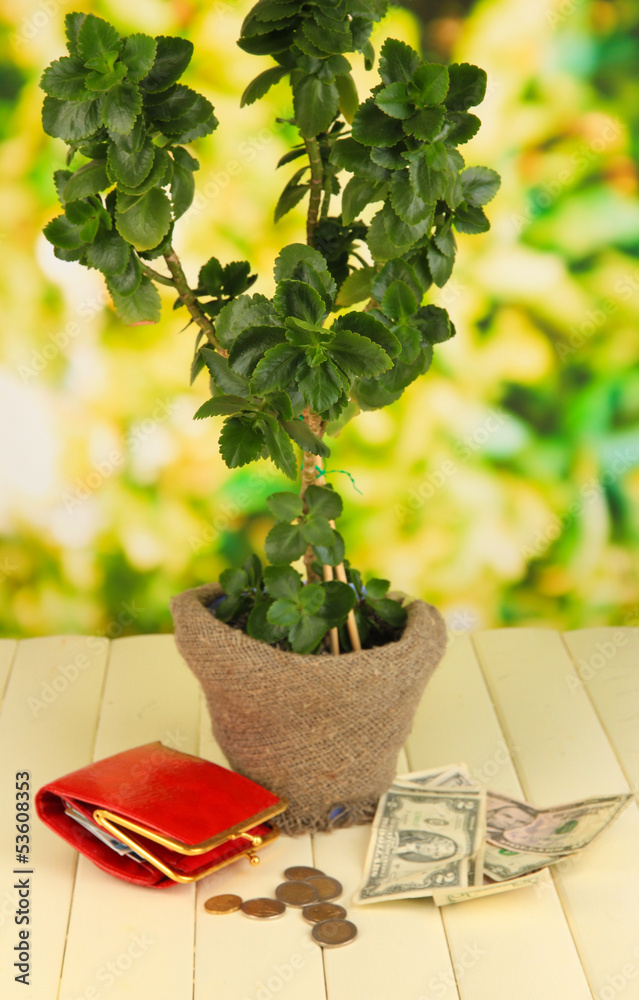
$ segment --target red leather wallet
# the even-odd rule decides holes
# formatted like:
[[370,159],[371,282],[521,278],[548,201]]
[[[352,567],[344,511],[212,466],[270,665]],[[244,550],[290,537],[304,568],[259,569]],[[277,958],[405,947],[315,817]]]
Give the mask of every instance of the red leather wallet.
[[39,818],[104,871],[136,884],[161,888],[177,883],[194,881],[246,855],[254,865],[260,861],[254,851],[280,835],[267,821],[286,809],[287,802],[248,779],[210,762],[167,747],[156,741],[103,759],[47,784],[37,792],[35,802]]

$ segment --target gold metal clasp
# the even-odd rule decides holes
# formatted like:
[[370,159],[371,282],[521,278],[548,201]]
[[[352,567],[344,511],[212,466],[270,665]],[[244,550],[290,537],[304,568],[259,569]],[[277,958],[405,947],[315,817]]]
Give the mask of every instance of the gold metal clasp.
[[261,836],[252,834],[247,832],[242,832],[237,834],[233,834],[228,837],[229,840],[235,840],[241,838],[245,838],[251,842],[253,848],[261,847],[263,843],[263,839]]

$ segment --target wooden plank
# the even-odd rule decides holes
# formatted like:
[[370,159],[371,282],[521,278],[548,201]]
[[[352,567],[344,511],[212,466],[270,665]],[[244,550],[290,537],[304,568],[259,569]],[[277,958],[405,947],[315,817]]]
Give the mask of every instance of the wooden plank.
[[[134,997],[150,997],[160,1000],[192,997],[195,886],[181,884],[162,891],[134,886],[105,874],[82,857],[79,862],[61,983],[60,1000],[96,1000],[106,994],[110,1000]],[[177,652],[172,635],[121,638],[113,641],[93,759],[97,759],[157,739],[186,752],[198,752],[199,692],[198,684]]]
[[[299,911],[287,910],[283,917],[268,922],[251,919],[240,912],[223,916],[210,915],[203,907],[207,898],[218,893],[236,893],[243,899],[273,895],[275,888],[283,879],[283,871],[293,864],[314,865],[313,848],[310,836],[290,837],[283,836],[260,851],[261,863],[255,867],[242,860],[201,881],[197,888],[194,1000],[265,1000],[270,996],[279,1000],[326,1000],[321,950],[309,940],[310,928],[302,919]],[[200,755],[223,766],[228,764],[212,733],[208,712],[203,701],[200,725]]]
[[[462,1000],[494,1000],[498,997],[515,997],[519,1000],[565,1000],[590,1000],[590,991],[552,882],[547,890],[540,892],[537,886],[446,907],[441,910]],[[476,780],[500,792],[520,797],[521,788],[512,760],[519,748],[499,725],[470,637],[457,637],[426,688],[406,746],[412,770],[465,760]],[[437,981],[431,988],[431,995],[449,995],[436,991]]]
[[[513,752],[526,799],[541,806],[572,802],[583,797],[627,791],[624,775],[584,688],[574,684],[576,671],[559,634],[542,628],[478,632],[474,639],[491,695],[507,736],[518,748]],[[636,973],[639,870],[636,859],[639,836],[639,812],[633,803],[618,821],[581,855],[553,867],[553,874],[580,958],[595,996],[612,997],[633,978],[624,996],[637,996],[637,981],[628,971],[631,963]]]
[[18,645],[17,640],[4,639],[0,639],[0,706],[1,706],[11,667]]
[[[6,888],[0,904],[0,976],[3,1000],[21,997],[55,997],[61,969],[77,858],[77,853],[38,819],[33,808],[34,793],[45,783],[85,764],[90,758],[94,740],[108,650],[108,641],[93,638],[67,636],[24,640],[19,643],[0,715],[0,784],[5,797],[0,814],[0,866]],[[24,871],[31,871],[30,924],[19,929],[30,929],[34,957],[30,980],[32,991],[25,990],[24,984],[15,982],[12,956],[18,929],[13,920],[19,894],[9,881],[11,871],[18,867],[15,858],[15,814],[11,807],[16,772],[30,771],[32,818],[30,835],[30,866],[21,866]]]
[[635,792],[639,791],[639,631],[635,628],[595,628],[564,633],[563,638],[575,666],[576,676],[569,674],[572,691],[584,685],[629,782]]

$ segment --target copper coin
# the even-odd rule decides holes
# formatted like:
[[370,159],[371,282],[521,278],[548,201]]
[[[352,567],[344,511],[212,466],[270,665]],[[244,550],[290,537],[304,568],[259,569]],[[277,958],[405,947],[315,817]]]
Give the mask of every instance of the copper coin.
[[242,903],[241,897],[234,894],[222,894],[209,898],[204,904],[205,909],[210,913],[219,914],[226,914],[239,910]]
[[351,942],[357,936],[357,928],[352,922],[342,919],[331,919],[315,924],[312,930],[312,937],[321,947],[330,948],[334,948],[343,946]]
[[241,909],[247,916],[258,919],[270,919],[278,917],[284,913],[286,908],[282,902],[271,898],[262,897],[248,900],[241,903]]
[[333,900],[340,896],[343,890],[341,883],[332,877],[324,875],[308,877],[305,882],[317,891],[317,898],[319,902],[325,902]]
[[319,875],[323,875],[324,873],[318,869],[312,867],[302,866],[294,866],[286,869],[283,876],[288,880],[293,880],[297,881],[304,880],[312,876]]
[[302,912],[302,916],[308,923],[313,924],[330,919],[340,919],[346,917],[346,909],[340,905],[328,902],[321,902],[305,906]]
[[286,881],[278,886],[275,891],[276,898],[288,906],[297,907],[301,907],[319,900],[318,891],[307,882],[299,881]]

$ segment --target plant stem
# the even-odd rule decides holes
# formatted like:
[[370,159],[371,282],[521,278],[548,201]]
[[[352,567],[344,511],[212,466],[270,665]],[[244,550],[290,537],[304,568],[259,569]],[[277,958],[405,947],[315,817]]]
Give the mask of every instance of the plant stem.
[[314,246],[314,239],[319,217],[321,198],[324,181],[324,171],[318,138],[304,139],[311,169],[310,196],[307,217],[307,242],[309,246]]
[[140,262],[141,264],[142,273],[155,282],[175,288],[176,287],[174,278],[163,275],[149,266]]
[[222,354],[221,346],[215,334],[215,329],[211,321],[202,310],[195,294],[189,286],[180,261],[172,245],[164,256],[180,299],[185,305],[192,318],[205,334],[210,343],[214,345]]

